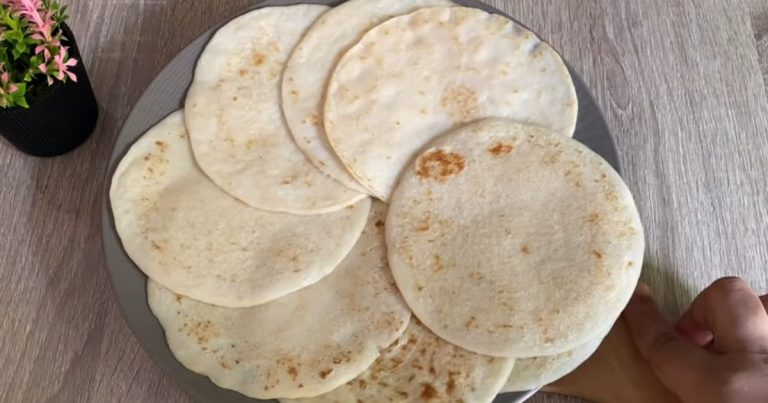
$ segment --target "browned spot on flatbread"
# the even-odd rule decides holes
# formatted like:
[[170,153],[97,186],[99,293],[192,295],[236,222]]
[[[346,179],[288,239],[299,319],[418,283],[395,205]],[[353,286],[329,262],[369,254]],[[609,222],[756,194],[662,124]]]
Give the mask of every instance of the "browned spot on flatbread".
[[178,303],[180,303],[183,298],[183,296],[179,294],[175,294],[175,301]]
[[243,68],[239,69],[239,73],[238,71],[240,77],[246,77],[248,75],[248,71],[249,70]]
[[431,224],[431,217],[428,215],[418,222],[416,227],[415,230],[417,232],[426,232],[430,230]]
[[529,255],[531,254],[530,246],[526,244],[524,244],[521,248],[520,250],[522,254]]
[[464,157],[460,154],[437,149],[429,152],[421,157],[417,164],[416,173],[419,177],[427,179],[434,179],[440,182],[444,182],[451,177],[460,173],[466,168],[466,162]]
[[155,141],[156,146],[160,149],[161,152],[163,152],[167,149],[167,145],[165,142],[161,141]]
[[293,367],[289,367],[287,371],[295,382],[298,376],[298,372],[297,368],[292,366]]
[[465,326],[467,329],[471,329],[476,323],[476,317],[474,316],[470,316],[470,318],[465,322]]
[[600,213],[592,213],[587,216],[587,223],[594,225],[598,224],[600,222],[601,218],[601,217]]
[[319,372],[318,374],[321,379],[326,379],[333,371],[332,367]]
[[613,190],[609,190],[611,191],[605,191],[603,195],[606,201],[611,202],[618,202],[619,200],[619,193]]
[[434,257],[434,272],[436,273],[440,271],[444,268],[441,257],[440,255],[435,254]]
[[599,177],[595,179],[594,180],[595,183],[601,183],[607,181],[607,174],[605,173],[601,173],[600,177]]
[[592,252],[593,256],[594,256],[598,259],[602,259],[603,257],[603,253],[601,251],[597,250],[593,250]]
[[157,243],[158,242],[152,241],[151,242],[151,247],[155,250],[159,252],[160,252],[163,250],[162,246]]
[[190,326],[188,328],[186,336],[192,338],[197,342],[198,345],[202,346],[206,344],[213,338],[218,336],[218,331],[210,320],[202,321],[195,322]]
[[457,371],[449,371],[448,374],[449,378],[446,384],[446,389],[449,395],[450,395],[454,392],[456,385],[455,377],[459,376],[461,374]]
[[441,106],[448,111],[452,118],[455,125],[460,125],[474,120],[478,109],[478,98],[475,91],[463,85],[456,85],[445,90],[441,98]]
[[438,394],[436,389],[430,384],[426,383],[421,383],[422,388],[420,396],[421,399],[428,400],[434,399],[437,395]]
[[266,55],[256,52],[258,53],[254,53],[252,57],[252,61],[254,66],[258,66],[263,65],[266,59]]
[[308,123],[315,126],[320,127],[321,123],[321,121],[320,117],[317,113],[313,112],[307,117],[307,123]]
[[554,165],[560,162],[562,155],[562,151],[558,150],[554,150],[556,151],[549,152],[544,158],[543,163],[544,165],[549,167]]
[[297,175],[294,174],[287,178],[280,182],[284,185],[289,185],[293,183],[297,178]]
[[384,226],[384,222],[381,220],[377,220],[375,224],[376,227],[378,228],[382,228]]
[[515,149],[514,145],[506,143],[499,142],[496,143],[488,149],[489,153],[495,156],[499,156],[510,153]]

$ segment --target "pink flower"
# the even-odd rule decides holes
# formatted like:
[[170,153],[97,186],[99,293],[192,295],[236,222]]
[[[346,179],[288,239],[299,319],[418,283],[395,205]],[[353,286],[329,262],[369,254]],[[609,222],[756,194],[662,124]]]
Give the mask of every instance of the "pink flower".
[[10,80],[10,74],[5,70],[0,76],[0,95],[11,94],[17,92],[18,88],[17,84],[11,83]]
[[56,77],[60,80],[64,80],[66,74],[72,81],[77,82],[77,78],[75,74],[68,69],[77,65],[78,61],[73,58],[68,58],[67,47],[61,47],[60,52],[54,56],[54,63],[58,71]]
[[39,10],[42,6],[42,0],[12,0],[19,13],[27,19],[30,23],[30,27],[35,33],[31,36],[34,39],[49,43],[53,41],[53,30],[54,26],[53,15],[52,11],[46,11],[41,15]]

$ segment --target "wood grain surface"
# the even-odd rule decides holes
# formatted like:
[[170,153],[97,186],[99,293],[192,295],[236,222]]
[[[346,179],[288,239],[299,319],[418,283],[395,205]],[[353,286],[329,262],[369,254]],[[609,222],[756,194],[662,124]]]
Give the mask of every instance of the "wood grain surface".
[[[489,0],[542,35],[564,54],[593,90],[617,139],[626,178],[634,193],[644,221],[648,245],[643,278],[656,291],[669,315],[679,313],[699,290],[721,275],[741,275],[762,293],[768,289],[768,47],[768,0],[634,0]],[[99,204],[107,160],[118,130],[145,87],[164,65],[192,39],[220,21],[256,2],[247,0],[66,0],[72,16],[70,24],[77,36],[101,106],[101,120],[91,140],[75,152],[55,159],[37,159],[23,155],[0,140],[0,365],[0,402],[185,402],[190,401],[141,349],[124,322],[105,271],[100,239]],[[572,400],[540,393],[533,402],[563,402]]]

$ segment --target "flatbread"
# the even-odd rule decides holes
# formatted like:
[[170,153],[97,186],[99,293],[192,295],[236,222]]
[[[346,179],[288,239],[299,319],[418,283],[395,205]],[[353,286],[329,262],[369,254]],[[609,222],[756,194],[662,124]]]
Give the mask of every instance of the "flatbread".
[[643,229],[631,194],[619,175],[602,158],[577,141],[546,129],[490,118],[458,129],[434,141],[407,170],[394,194],[386,224],[390,264],[400,290],[416,316],[437,335],[465,349],[482,354],[523,358],[561,353],[591,341],[614,322],[630,298],[639,277],[644,248]]
[[364,227],[370,208],[369,198],[337,212],[312,216],[300,216],[267,212],[249,207],[226,194],[206,177],[195,164],[184,124],[183,112],[176,112],[150,130],[131,147],[115,171],[110,190],[110,200],[116,228],[126,252],[141,270],[154,280],[178,293],[217,305],[236,307],[249,306],[267,302],[314,283],[330,273],[352,248]]
[[370,29],[392,17],[412,12],[421,7],[430,6],[445,6],[454,4],[447,0],[351,0],[341,4],[322,15],[309,30],[295,49],[286,66],[282,88],[283,111],[296,143],[317,168],[340,182],[349,188],[364,193],[368,192],[349,173],[332,150],[325,134],[322,116],[326,85],[340,57]]
[[228,193],[247,204],[264,210],[300,214],[315,214],[335,211],[361,200],[365,195],[351,191],[315,168],[306,158],[294,142],[283,118],[280,106],[280,81],[285,62],[293,48],[306,30],[328,7],[315,5],[299,5],[287,7],[270,7],[257,10],[235,19],[219,30],[207,45],[198,62],[193,81],[186,100],[186,120],[196,159],[204,172]]
[[590,357],[598,348],[603,340],[603,336],[576,348],[563,353],[549,356],[537,357],[522,359],[517,360],[514,368],[502,390],[503,393],[525,391],[539,388],[549,384],[567,375],[576,369]]
[[175,357],[187,368],[208,377],[217,385],[260,399],[305,397],[326,393],[358,376],[376,360],[382,349],[395,341],[404,332],[410,317],[410,312],[399,295],[387,266],[382,222],[387,206],[376,204],[363,234],[351,253],[332,274],[316,284],[264,305],[238,309],[217,307],[176,295],[150,281],[148,287],[149,305],[164,329],[169,346]]
[[377,198],[388,200],[402,170],[430,140],[449,129],[486,117],[503,117],[544,126],[564,136],[572,136],[577,116],[577,96],[569,73],[559,54],[532,33],[504,17],[471,8],[458,7],[444,8],[424,8],[411,14],[393,18],[371,30],[342,57],[329,83],[324,112],[325,129],[331,145],[351,174]]
[[380,358],[367,370],[354,380],[326,394],[312,398],[296,400],[283,399],[280,403],[346,403],[369,402],[470,402],[476,403],[491,402],[499,391],[515,365],[515,360],[510,358],[495,358],[472,353],[455,346],[437,337],[417,320],[413,318],[405,332],[396,343],[384,350]]

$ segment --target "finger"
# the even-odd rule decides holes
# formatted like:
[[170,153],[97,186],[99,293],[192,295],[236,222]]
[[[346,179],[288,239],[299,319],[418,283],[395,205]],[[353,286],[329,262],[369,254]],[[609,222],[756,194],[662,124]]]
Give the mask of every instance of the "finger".
[[768,312],[768,294],[761,296],[760,298],[765,310]]
[[[707,329],[714,335],[714,350],[721,353],[734,352],[747,352],[768,353],[768,314],[760,298],[743,280],[733,277],[719,279],[702,292],[694,301],[679,322],[684,329]],[[703,337],[700,332],[696,337]]]
[[697,390],[706,378],[713,356],[681,337],[667,320],[663,318],[647,286],[640,284],[623,314],[635,345],[659,378],[668,388],[680,396],[689,396]]
[[684,316],[676,323],[675,328],[681,335],[693,343],[700,347],[706,347],[713,343],[714,338],[714,334],[708,329],[695,322],[688,316]]

